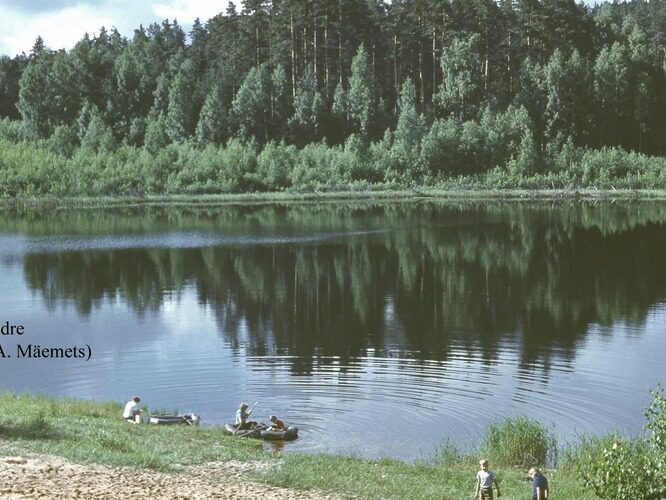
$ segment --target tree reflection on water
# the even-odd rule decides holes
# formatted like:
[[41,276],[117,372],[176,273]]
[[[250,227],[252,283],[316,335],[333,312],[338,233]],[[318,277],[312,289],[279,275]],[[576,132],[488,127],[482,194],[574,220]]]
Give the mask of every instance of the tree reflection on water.
[[[572,358],[592,325],[609,326],[620,321],[633,325],[643,324],[651,307],[664,300],[666,289],[666,205],[654,203],[568,203],[564,204],[512,203],[461,204],[400,202],[383,204],[309,204],[202,207],[150,207],[125,209],[45,211],[5,211],[0,214],[0,233],[22,233],[33,243],[22,256],[25,279],[31,290],[39,292],[50,306],[72,303],[83,316],[108,299],[121,300],[139,312],[155,311],[190,287],[195,289],[200,305],[213,308],[223,340],[254,355],[276,354],[294,356],[291,369],[296,373],[309,373],[315,364],[334,358],[341,368],[361,356],[413,356],[444,361],[453,347],[479,353],[486,363],[493,363],[505,343],[519,345],[522,370],[537,366],[546,373],[553,357]],[[161,238],[174,232],[196,235],[203,243],[188,247],[159,244]],[[65,236],[87,243],[62,250],[52,243]],[[112,248],[87,244],[109,234],[121,241]],[[151,234],[158,243],[148,247],[136,236]]]

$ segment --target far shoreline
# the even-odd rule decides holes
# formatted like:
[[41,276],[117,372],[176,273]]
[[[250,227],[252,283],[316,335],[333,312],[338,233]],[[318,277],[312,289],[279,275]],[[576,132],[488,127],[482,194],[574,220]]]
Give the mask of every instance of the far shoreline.
[[477,202],[508,201],[515,202],[538,201],[568,202],[583,201],[666,201],[666,190],[594,189],[550,189],[546,190],[506,189],[462,189],[415,188],[398,190],[377,190],[306,192],[256,192],[225,194],[121,196],[79,197],[61,197],[49,196],[27,197],[0,197],[0,209],[14,206],[27,207],[92,208],[163,205],[202,206],[213,205],[301,203],[346,201],[355,202],[364,201],[369,203],[410,201]]

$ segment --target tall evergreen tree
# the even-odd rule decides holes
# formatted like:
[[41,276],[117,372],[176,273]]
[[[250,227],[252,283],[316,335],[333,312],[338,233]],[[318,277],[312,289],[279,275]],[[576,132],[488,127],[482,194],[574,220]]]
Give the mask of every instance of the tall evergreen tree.
[[191,135],[194,121],[194,115],[192,93],[192,89],[187,76],[190,72],[191,64],[186,64],[184,69],[176,75],[169,88],[168,106],[166,116],[166,132],[172,142],[180,142],[184,141]]
[[248,140],[253,137],[261,142],[266,142],[268,138],[270,103],[270,75],[266,65],[262,65],[257,68],[252,68],[247,75],[233,101],[232,106],[233,113],[238,125],[238,137]]
[[376,110],[374,91],[374,79],[367,53],[363,45],[361,45],[352,61],[347,102],[349,116],[356,129],[364,140],[369,140],[373,129]]
[[483,91],[483,85],[481,69],[481,60],[478,49],[480,41],[479,35],[475,34],[465,38],[457,38],[442,52],[441,65],[443,79],[435,99],[438,111],[441,116],[452,115],[462,120],[472,119],[476,114],[482,99]]
[[518,76],[518,84],[515,102],[526,109],[533,125],[533,133],[536,143],[537,148],[541,151],[544,147],[545,137],[545,120],[547,101],[547,87],[544,67],[540,64],[531,58],[527,58],[523,63]]
[[544,69],[545,83],[547,95],[545,115],[546,139],[551,142],[565,143],[570,137],[576,143],[580,144],[584,142],[589,132],[587,125],[588,115],[592,110],[589,104],[591,96],[586,84],[589,80],[589,72],[585,63],[578,52],[574,51],[571,56],[567,59],[560,50],[556,49],[549,62]]
[[627,54],[625,48],[617,41],[612,47],[602,49],[595,62],[594,69],[594,92],[597,109],[597,120],[600,145],[619,145],[625,136],[625,127],[627,123],[627,113],[628,107],[627,103],[629,86],[629,71]]
[[295,143],[302,145],[319,140],[321,137],[321,128],[324,109],[324,101],[316,86],[314,75],[312,68],[308,68],[300,80],[297,88],[296,97],[294,101],[294,113],[289,122],[293,137]]
[[331,110],[332,126],[329,131],[328,138],[331,143],[336,144],[343,142],[348,133],[349,127],[349,108],[348,104],[347,93],[342,83],[338,83],[335,89]]
[[195,135],[197,145],[204,146],[209,144],[220,145],[227,139],[227,118],[218,87],[215,87],[208,95],[201,110],[196,128]]
[[274,68],[271,77],[271,113],[272,133],[274,138],[281,140],[285,138],[289,111],[289,100],[290,94],[286,71],[283,65],[279,64]]
[[27,63],[25,56],[18,56],[11,58],[4,56],[0,56],[0,118],[7,117],[11,119],[18,119],[20,115],[16,106],[19,96],[19,82],[21,75]]
[[407,79],[403,84],[401,91],[399,103],[399,114],[393,141],[392,153],[396,159],[396,163],[399,170],[397,173],[398,178],[404,179],[408,173],[414,174],[413,169],[414,159],[419,158],[421,142],[426,132],[426,125],[424,117],[417,111],[416,104],[416,89],[411,79]]

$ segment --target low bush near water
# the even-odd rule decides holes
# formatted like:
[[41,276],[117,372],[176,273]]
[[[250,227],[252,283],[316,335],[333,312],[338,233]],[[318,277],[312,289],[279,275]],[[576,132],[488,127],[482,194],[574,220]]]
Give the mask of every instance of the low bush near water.
[[270,142],[262,147],[253,141],[229,140],[224,146],[210,145],[202,148],[191,142],[173,143],[154,149],[125,144],[109,149],[102,148],[74,147],[57,134],[48,140],[22,140],[18,135],[20,126],[0,120],[0,197],[101,196],[190,195],[288,191],[295,192],[323,192],[437,187],[444,189],[666,189],[666,159],[609,147],[596,150],[577,147],[569,143],[561,147],[551,146],[538,156],[535,148],[518,135],[519,128],[513,127],[511,133],[502,130],[502,121],[485,120],[478,124],[457,125],[452,122],[436,122],[420,143],[405,149],[405,142],[389,133],[382,140],[367,144],[354,134],[342,145],[329,145],[324,142],[311,143],[301,148],[283,143]]
[[489,426],[482,445],[482,451],[492,463],[507,466],[517,466],[528,467],[534,465],[544,466],[549,458],[554,459],[556,452],[556,440],[551,431],[538,422],[526,417],[511,417],[498,424],[494,423]]
[[658,387],[652,392],[653,400],[645,411],[647,436],[642,438],[628,439],[615,434],[601,438],[586,439],[577,449],[575,453],[569,455],[570,462],[569,467],[577,469],[584,484],[595,492],[599,497],[611,500],[658,500],[666,498],[666,472],[663,467],[666,462],[666,398],[662,389]]

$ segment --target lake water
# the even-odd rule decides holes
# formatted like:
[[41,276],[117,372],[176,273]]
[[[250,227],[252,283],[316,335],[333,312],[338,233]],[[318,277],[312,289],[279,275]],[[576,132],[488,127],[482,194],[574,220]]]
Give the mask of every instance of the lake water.
[[[105,209],[0,209],[0,323],[23,324],[24,336],[0,336],[0,347],[13,357],[0,358],[0,390],[123,402],[136,393],[151,408],[197,412],[207,426],[232,421],[239,402],[259,403],[253,416],[262,421],[274,413],[301,429],[300,439],[287,445],[287,451],[350,453],[368,457],[428,458],[446,439],[465,451],[478,445],[488,424],[511,415],[529,415],[552,427],[563,443],[580,433],[639,432],[643,424],[642,409],[650,400],[648,389],[663,381],[666,352],[666,205],[655,202],[479,203],[445,203],[407,201],[387,203],[319,203],[282,205],[152,206]],[[49,347],[91,346],[91,359],[17,359],[16,344]]]

